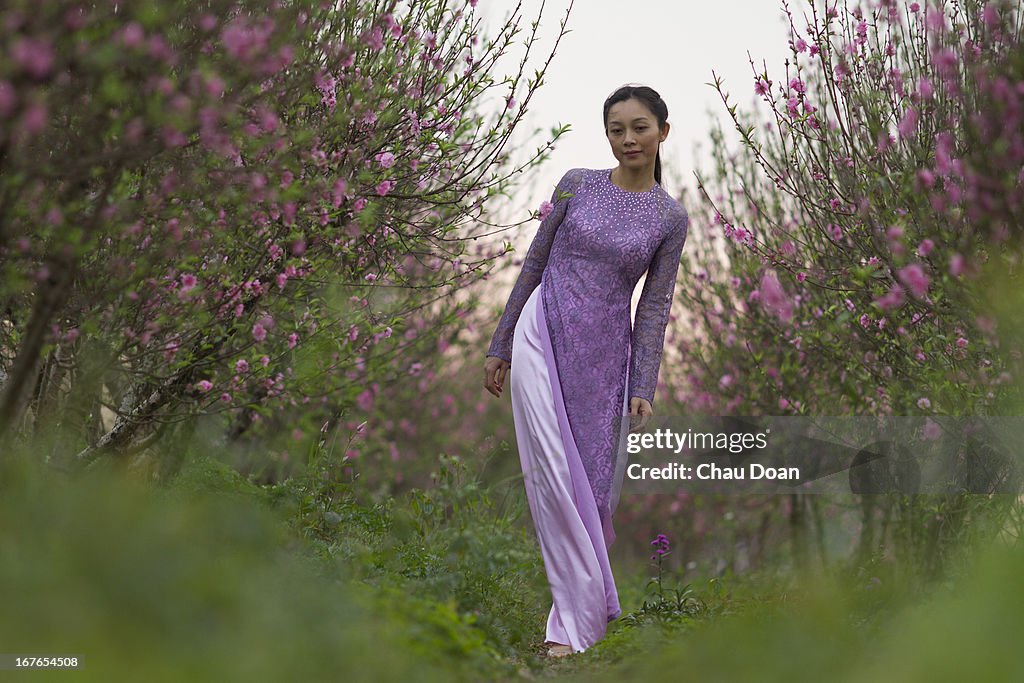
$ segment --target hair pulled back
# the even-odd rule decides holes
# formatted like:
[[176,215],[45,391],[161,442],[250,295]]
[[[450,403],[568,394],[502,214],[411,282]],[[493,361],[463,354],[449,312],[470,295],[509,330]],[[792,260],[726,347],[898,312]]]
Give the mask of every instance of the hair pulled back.
[[[664,126],[668,118],[668,109],[666,104],[659,94],[653,89],[647,86],[626,85],[617,89],[605,100],[603,108],[603,121],[605,130],[607,130],[609,111],[614,104],[634,98],[638,100],[646,106],[656,118],[659,130]],[[661,185],[661,171],[660,148],[655,159],[654,177],[657,183]]]

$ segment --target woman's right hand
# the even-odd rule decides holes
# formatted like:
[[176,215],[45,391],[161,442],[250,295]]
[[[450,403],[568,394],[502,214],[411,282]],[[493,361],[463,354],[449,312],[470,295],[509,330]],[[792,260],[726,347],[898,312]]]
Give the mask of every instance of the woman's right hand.
[[484,388],[495,396],[500,397],[503,389],[503,385],[511,365],[506,361],[500,358],[493,356],[487,356],[485,364],[485,377]]

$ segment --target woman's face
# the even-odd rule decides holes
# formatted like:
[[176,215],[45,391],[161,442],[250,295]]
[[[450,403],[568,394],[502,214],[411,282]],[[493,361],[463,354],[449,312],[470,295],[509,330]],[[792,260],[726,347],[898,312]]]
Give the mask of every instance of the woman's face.
[[621,166],[639,171],[648,166],[653,168],[659,145],[668,134],[669,124],[665,123],[663,128],[659,130],[656,118],[643,102],[633,98],[614,104],[609,111],[606,132],[613,154]]

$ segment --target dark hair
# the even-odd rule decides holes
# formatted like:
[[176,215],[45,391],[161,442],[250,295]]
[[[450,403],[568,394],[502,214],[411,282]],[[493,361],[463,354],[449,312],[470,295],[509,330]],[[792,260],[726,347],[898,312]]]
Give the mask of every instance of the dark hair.
[[[668,109],[666,103],[656,91],[647,86],[625,85],[616,90],[605,100],[603,108],[603,116],[604,126],[607,131],[609,111],[614,104],[634,98],[642,102],[656,118],[660,130],[668,120]],[[661,172],[660,149],[656,156],[654,174],[656,183],[661,184]]]

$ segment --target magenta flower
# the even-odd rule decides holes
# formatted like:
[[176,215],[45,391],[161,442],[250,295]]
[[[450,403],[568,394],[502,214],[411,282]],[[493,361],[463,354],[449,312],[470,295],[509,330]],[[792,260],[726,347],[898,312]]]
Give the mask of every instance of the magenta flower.
[[11,56],[18,65],[33,78],[42,79],[49,74],[53,65],[54,55],[51,46],[46,42],[29,38],[20,38],[15,41],[11,48]]
[[363,34],[362,38],[362,42],[373,49],[378,51],[383,49],[384,44],[383,37],[383,32],[381,27],[375,27],[374,29]]
[[235,369],[237,373],[242,374],[249,372],[249,366],[248,362],[244,359],[239,359],[235,365]]
[[796,92],[801,94],[805,92],[805,86],[802,80],[798,78],[792,78],[789,83],[789,87]]
[[965,271],[965,259],[963,255],[955,252],[950,258],[949,265],[949,271],[952,276],[960,276]]
[[933,240],[926,238],[919,245],[917,251],[918,255],[922,257],[926,257],[934,248],[935,245]]
[[395,181],[385,180],[378,184],[376,188],[376,191],[379,196],[385,196],[392,190],[395,185]]
[[929,279],[921,265],[914,263],[899,270],[897,274],[899,279],[908,289],[914,297],[921,298],[925,296],[928,290],[930,282]]
[[922,410],[926,410],[931,408],[931,403],[929,399],[925,397],[920,397],[916,403],[917,407]]
[[197,283],[197,278],[192,274],[184,274],[181,278],[181,284],[182,282],[181,291],[184,292],[189,291],[195,287]]
[[267,333],[265,327],[259,323],[255,323],[252,329],[252,336],[257,342],[261,342],[265,340]]
[[553,211],[553,204],[549,201],[543,201],[540,205],[538,213],[539,218],[543,220]]
[[798,53],[802,53],[807,50],[807,46],[806,42],[802,39],[798,39],[795,43],[795,47]]
[[903,304],[905,299],[903,288],[898,284],[894,284],[890,290],[883,296],[873,302],[883,310],[888,310],[899,306]]
[[787,323],[793,318],[793,304],[791,299],[779,282],[774,272],[765,271],[759,283],[760,297],[760,303],[768,311],[774,315],[783,323]]
[[204,393],[208,392],[212,389],[213,385],[210,381],[206,380],[202,380],[196,384],[197,388]]
[[913,107],[908,107],[905,111],[903,117],[898,124],[898,131],[903,139],[913,136],[917,125],[917,113]]
[[755,93],[759,95],[764,95],[768,93],[770,89],[772,82],[770,81],[766,81],[759,77],[755,79]]
[[375,159],[379,163],[381,167],[386,169],[391,167],[395,162],[395,155],[390,152],[383,152],[376,155]]
[[922,77],[918,84],[918,89],[921,99],[929,99],[933,96],[934,90],[932,83],[928,78]]

